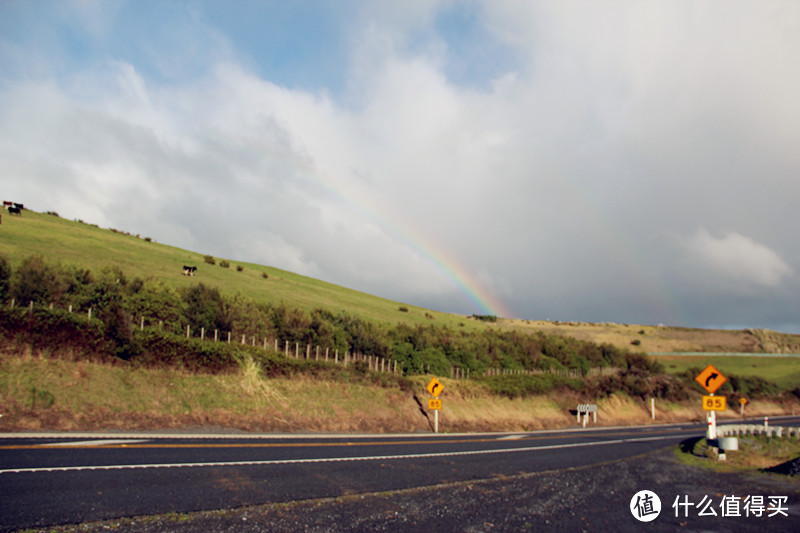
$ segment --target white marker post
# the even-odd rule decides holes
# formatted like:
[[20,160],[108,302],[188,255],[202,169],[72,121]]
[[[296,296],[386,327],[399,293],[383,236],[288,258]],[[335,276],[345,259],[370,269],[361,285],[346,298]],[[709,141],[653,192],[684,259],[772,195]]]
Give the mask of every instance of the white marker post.
[[[717,440],[716,421],[716,417],[715,415],[716,411],[710,410],[708,416],[708,422],[709,428],[708,426],[707,440]],[[709,395],[713,397],[713,393]]]

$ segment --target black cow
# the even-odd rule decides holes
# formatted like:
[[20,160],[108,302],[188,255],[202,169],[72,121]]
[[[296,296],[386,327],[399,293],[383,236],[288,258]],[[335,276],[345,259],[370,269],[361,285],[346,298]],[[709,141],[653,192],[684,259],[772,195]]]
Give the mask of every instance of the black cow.
[[197,270],[197,266],[188,266],[184,265],[183,268],[183,275],[186,276],[193,276],[194,272]]
[[14,206],[14,207],[20,210],[24,209],[24,205],[21,203],[16,203],[15,201]]
[[10,214],[12,214],[21,215],[21,209],[17,207],[9,207],[8,210]]

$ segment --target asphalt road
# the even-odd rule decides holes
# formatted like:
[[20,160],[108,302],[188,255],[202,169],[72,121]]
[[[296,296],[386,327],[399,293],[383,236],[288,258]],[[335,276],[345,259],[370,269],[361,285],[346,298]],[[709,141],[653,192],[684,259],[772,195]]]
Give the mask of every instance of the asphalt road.
[[[442,483],[486,479],[591,465],[638,455],[705,434],[704,424],[673,425],[552,431],[510,434],[310,436],[175,435],[0,435],[0,531],[133,516],[220,509],[422,487]],[[800,425],[800,418],[782,419],[781,425]]]

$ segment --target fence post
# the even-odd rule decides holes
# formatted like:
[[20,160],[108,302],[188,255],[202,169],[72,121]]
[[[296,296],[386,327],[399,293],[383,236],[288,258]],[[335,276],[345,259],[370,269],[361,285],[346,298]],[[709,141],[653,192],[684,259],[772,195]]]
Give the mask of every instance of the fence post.
[[231,333],[229,330],[227,337],[227,343],[230,344],[231,340]]
[[201,340],[204,340],[204,327],[201,327]]
[[216,328],[214,331],[214,341],[217,342],[218,340],[218,331]]

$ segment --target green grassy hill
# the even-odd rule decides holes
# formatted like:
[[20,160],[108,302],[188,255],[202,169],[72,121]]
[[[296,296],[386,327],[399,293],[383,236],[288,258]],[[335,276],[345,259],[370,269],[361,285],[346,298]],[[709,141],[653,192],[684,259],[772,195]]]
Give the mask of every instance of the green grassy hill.
[[[342,311],[367,320],[389,323],[405,322],[415,324],[427,324],[434,320],[436,324],[473,328],[486,328],[486,324],[463,316],[437,312],[389,300],[272,267],[228,260],[229,268],[219,266],[225,258],[215,258],[215,265],[205,263],[203,252],[193,252],[147,240],[139,237],[92,225],[26,210],[21,217],[4,215],[0,227],[0,250],[15,269],[27,256],[40,254],[48,261],[99,271],[108,266],[119,267],[127,276],[159,280],[177,289],[201,282],[217,288],[226,295],[240,293],[258,303],[285,304],[305,310],[320,308]],[[198,266],[195,277],[182,276],[182,265]]]
[[[229,268],[219,266],[225,258],[215,258],[215,265],[205,263],[203,251],[194,252],[158,243],[110,229],[26,210],[21,217],[4,215],[0,227],[0,250],[15,269],[28,255],[41,254],[47,261],[99,271],[106,266],[118,267],[129,276],[158,280],[178,289],[202,282],[230,295],[241,293],[256,302],[275,304],[282,303],[308,311],[318,308],[347,313],[366,320],[392,324],[402,323],[445,326],[469,330],[492,328],[544,333],[611,345],[644,353],[667,352],[723,352],[800,353],[800,336],[762,330],[711,330],[626,324],[531,321],[507,318],[492,322],[484,322],[461,315],[437,312],[382,298],[272,267],[228,260]],[[182,265],[197,265],[196,277],[182,276]]]
[[[124,233],[26,210],[20,217],[4,215],[0,227],[0,251],[15,272],[32,256],[41,255],[46,261],[99,273],[108,267],[118,268],[130,279],[153,280],[181,293],[192,293],[201,282],[227,296],[243,295],[253,302],[299,309],[309,313],[316,309],[347,315],[342,323],[334,316],[326,318],[322,329],[311,334],[308,323],[291,338],[305,343],[319,337],[356,351],[352,341],[384,348],[385,357],[424,364],[444,377],[456,366],[473,370],[470,380],[447,380],[447,407],[442,420],[452,430],[518,429],[564,425],[575,420],[568,412],[576,403],[596,401],[617,418],[607,418],[608,424],[649,420],[647,396],[657,389],[663,401],[659,421],[702,417],[692,383],[686,369],[711,363],[714,355],[663,361],[670,376],[658,375],[649,359],[590,343],[605,343],[633,351],[790,351],[800,346],[800,337],[750,329],[734,332],[619,324],[564,323],[503,319],[493,322],[411,306],[267,266],[229,261],[229,267],[206,263],[204,253],[183,250]],[[214,425],[266,430],[391,431],[423,431],[427,424],[415,396],[424,397],[425,368],[417,364],[407,376],[372,373],[354,364],[347,368],[289,357],[253,346],[223,344],[182,336],[183,321],[176,333],[151,322],[143,331],[126,331],[107,306],[105,317],[92,318],[49,308],[44,300],[35,308],[3,306],[0,327],[0,411],[0,430],[55,428],[60,429],[174,427]],[[712,361],[726,375],[755,376],[780,382],[784,391],[800,386],[800,374],[794,371],[798,358],[763,358]],[[575,379],[555,375],[519,375],[522,369],[548,367],[560,372],[584,366],[587,361],[613,372]],[[784,393],[775,404],[764,392],[751,408],[776,413],[794,406],[797,400]],[[735,394],[764,391],[766,387],[758,381],[743,382]],[[105,287],[115,287],[114,275],[91,286],[101,296]],[[274,323],[253,326],[260,338],[278,329]],[[182,276],[182,265],[197,265],[195,277]],[[499,368],[509,372],[482,378],[483,370]],[[162,310],[164,300],[157,300],[149,309]],[[401,328],[398,324],[428,326],[424,328]],[[249,316],[253,308],[244,306],[239,310]]]

